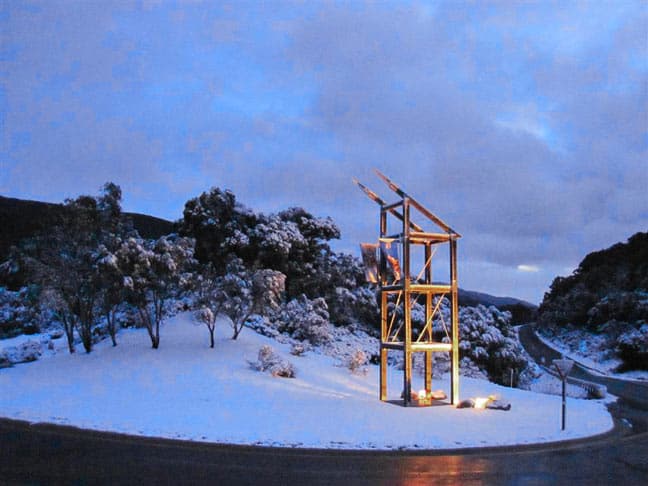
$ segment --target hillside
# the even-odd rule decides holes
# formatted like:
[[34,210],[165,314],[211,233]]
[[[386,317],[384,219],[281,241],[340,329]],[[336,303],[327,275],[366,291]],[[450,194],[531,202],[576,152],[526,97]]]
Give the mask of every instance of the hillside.
[[[32,236],[38,231],[46,229],[52,222],[56,221],[61,213],[62,205],[58,204],[4,197],[0,195],[0,226],[2,230],[0,234],[0,261],[6,259],[11,246],[15,245],[23,239]],[[151,216],[134,213],[124,213],[124,216],[132,221],[133,226],[143,238],[157,238],[163,235],[173,232],[174,227],[172,222]]]
[[[206,328],[197,324],[190,313],[182,313],[163,324],[164,344],[156,351],[151,350],[145,329],[123,330],[117,348],[104,341],[90,354],[66,354],[64,343],[57,353],[46,346],[42,359],[0,370],[0,416],[32,421],[61,423],[85,428],[141,435],[221,443],[293,447],[380,450],[461,448],[519,444],[570,439],[606,432],[613,423],[602,401],[569,398],[569,428],[561,432],[558,417],[560,397],[500,386],[481,379],[461,376],[461,399],[494,396],[511,405],[510,410],[455,408],[442,399],[434,406],[424,408],[396,406],[402,387],[402,371],[391,365],[388,375],[388,403],[378,400],[379,368],[370,364],[354,372],[345,363],[345,355],[361,341],[371,341],[366,335],[337,328],[335,339],[325,346],[314,346],[297,357],[290,339],[283,335],[273,339],[248,329],[234,342],[227,322],[218,323],[215,349],[209,349]],[[257,366],[263,347],[270,347],[277,359],[294,365],[294,378],[274,377],[272,369],[262,372]],[[433,389],[449,393],[449,375],[434,376]],[[415,383],[419,387],[423,378],[416,372]],[[35,346],[40,346],[39,336],[34,338]]]
[[591,253],[586,256],[571,276],[555,278],[538,311],[538,324],[540,332],[548,337],[561,340],[568,345],[579,348],[582,354],[599,355],[599,359],[620,359],[619,367],[623,369],[648,369],[648,233],[639,232],[630,237],[626,243],[618,243],[609,248]]

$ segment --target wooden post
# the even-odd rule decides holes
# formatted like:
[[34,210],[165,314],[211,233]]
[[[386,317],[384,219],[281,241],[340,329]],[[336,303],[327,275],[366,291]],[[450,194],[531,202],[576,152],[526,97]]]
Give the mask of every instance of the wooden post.
[[[388,340],[387,331],[387,315],[388,311],[387,300],[388,294],[381,291],[381,333],[380,356],[381,360],[380,365],[380,400],[384,401],[387,400],[387,367],[388,349],[382,345]],[[386,262],[381,248],[379,247],[380,256],[379,261],[379,284],[381,287],[387,284],[386,279]],[[380,237],[382,238],[386,235],[387,229],[387,213],[383,206],[380,215]]]
[[388,349],[382,345],[387,339],[387,293],[381,291],[381,334],[380,357],[380,400],[383,401],[387,400],[387,381]]
[[411,335],[412,331],[411,324],[411,306],[410,283],[410,251],[409,232],[410,210],[410,202],[409,198],[403,198],[403,244],[402,281],[404,313],[403,313],[405,333],[404,340],[404,402],[405,406],[409,405],[411,401],[411,380],[412,374]]
[[[429,393],[432,389],[432,352],[426,350],[425,355],[425,365],[424,369],[425,377],[424,387]],[[431,257],[432,253],[431,249],[431,245],[429,242],[425,244],[424,259],[425,264],[424,275],[424,284],[432,284]],[[433,294],[427,293],[425,296],[425,319],[426,325],[432,318],[432,314]],[[431,324],[428,330],[427,342],[432,342],[433,339],[432,326]]]
[[459,402],[459,333],[458,310],[458,294],[457,271],[457,245],[456,238],[452,236],[450,242],[451,303],[452,335],[451,368],[451,403],[456,406]]

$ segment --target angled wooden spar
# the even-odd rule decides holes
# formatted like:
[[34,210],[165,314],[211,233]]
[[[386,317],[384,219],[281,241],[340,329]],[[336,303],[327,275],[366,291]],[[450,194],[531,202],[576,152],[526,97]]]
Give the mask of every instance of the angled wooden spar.
[[387,184],[389,188],[401,197],[410,199],[411,204],[445,231],[458,237],[461,236],[444,222],[430,211],[413,198],[406,193],[397,185],[377,169],[374,169],[375,173]]
[[[353,178],[353,181],[368,197],[381,206],[385,206],[386,205],[385,201],[380,198],[377,194],[367,187],[361,183],[355,178]],[[403,221],[403,215],[394,208],[387,209],[391,214],[401,221]],[[410,227],[418,232],[423,232],[423,230],[420,226],[413,222],[410,222]]]

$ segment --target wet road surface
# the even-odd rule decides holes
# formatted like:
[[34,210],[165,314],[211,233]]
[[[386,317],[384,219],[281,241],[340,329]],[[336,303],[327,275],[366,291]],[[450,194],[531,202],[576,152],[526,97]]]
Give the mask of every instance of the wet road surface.
[[262,484],[394,484],[610,484],[617,481],[629,481],[633,484],[643,484],[648,474],[646,459],[648,435],[642,434],[623,437],[619,431],[597,438],[590,442],[576,441],[559,447],[549,446],[512,447],[453,452],[345,452],[224,446],[135,437],[86,431],[68,427],[0,420],[0,443],[2,447],[0,463],[0,482],[4,484]]

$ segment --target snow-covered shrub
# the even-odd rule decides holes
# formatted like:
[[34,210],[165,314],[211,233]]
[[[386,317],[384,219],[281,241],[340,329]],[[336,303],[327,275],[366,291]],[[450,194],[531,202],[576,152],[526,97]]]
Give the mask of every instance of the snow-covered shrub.
[[10,291],[3,287],[0,287],[0,339],[9,338],[21,334],[33,334],[39,332],[41,327],[41,316],[38,306],[38,296],[39,292],[37,287],[24,287],[17,291]]
[[12,364],[25,363],[35,361],[43,354],[43,345],[38,341],[32,340],[28,340],[17,345],[4,348],[4,351],[0,351],[0,367],[12,366]]
[[250,362],[251,367],[257,371],[268,372],[273,376],[292,378],[295,377],[295,367],[276,353],[272,347],[268,345],[264,345],[259,350],[257,360],[256,362]]
[[290,353],[295,356],[303,356],[305,352],[306,352],[308,347],[303,343],[293,343],[291,346]]
[[616,349],[620,357],[623,361],[622,369],[641,369],[648,370],[648,324],[644,324],[638,329],[634,329],[623,334],[617,339]]
[[460,325],[460,356],[471,361],[480,369],[486,372],[489,378],[493,381],[500,384],[510,384],[511,370],[515,378],[527,365],[527,360],[518,341],[512,333],[510,324],[511,316],[510,312],[502,312],[493,306],[487,308],[482,305],[477,306],[461,308],[459,317]]
[[345,325],[355,322],[361,322],[378,326],[380,321],[379,314],[379,307],[377,303],[375,291],[367,286],[361,286],[356,288],[338,287],[335,288],[335,294],[326,298],[329,305],[330,319],[334,324],[341,324]]
[[347,368],[354,374],[366,374],[368,370],[366,367],[367,361],[368,361],[367,356],[364,351],[358,349],[352,353],[347,362]]
[[27,341],[18,346],[18,360],[15,362],[30,362],[35,361],[41,356],[43,351],[40,343],[36,341]]
[[253,314],[246,320],[246,326],[253,330],[259,334],[272,338],[279,337],[280,333],[274,325],[269,321],[267,317],[257,314]]
[[329,316],[326,301],[322,298],[311,300],[304,295],[292,300],[286,304],[278,314],[276,319],[276,323],[280,332],[286,332],[296,339],[309,341],[312,345],[318,345],[323,344],[330,340],[329,324],[328,320]]
[[12,366],[13,363],[12,363],[6,350],[2,349],[0,349],[0,369]]

